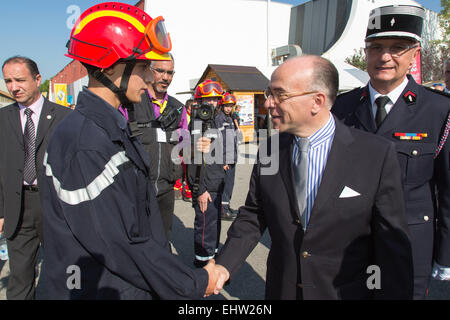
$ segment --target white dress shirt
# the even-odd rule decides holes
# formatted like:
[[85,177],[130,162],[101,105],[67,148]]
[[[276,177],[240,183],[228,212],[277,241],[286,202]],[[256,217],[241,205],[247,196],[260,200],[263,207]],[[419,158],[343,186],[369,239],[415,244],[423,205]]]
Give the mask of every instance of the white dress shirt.
[[385,105],[386,114],[388,114],[391,110],[393,106],[397,101],[403,91],[406,87],[408,83],[408,79],[409,78],[405,77],[404,81],[397,87],[386,95],[383,95],[374,89],[369,80],[369,90],[372,109],[372,113],[375,120],[377,110],[377,106],[375,102],[376,99],[381,96],[386,96],[391,100]]

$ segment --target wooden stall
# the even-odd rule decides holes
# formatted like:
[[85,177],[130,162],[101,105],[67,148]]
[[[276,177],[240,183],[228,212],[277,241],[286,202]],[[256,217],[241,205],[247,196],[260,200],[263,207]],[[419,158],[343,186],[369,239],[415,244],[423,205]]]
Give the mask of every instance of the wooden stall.
[[205,70],[197,85],[207,79],[218,81],[222,86],[225,91],[229,92],[235,96],[237,100],[237,105],[242,106],[239,114],[240,118],[240,127],[243,133],[243,142],[252,142],[256,137],[258,126],[262,122],[258,119],[265,116],[266,112],[263,107],[264,101],[263,93],[270,81],[255,67],[247,66],[221,65],[209,64]]

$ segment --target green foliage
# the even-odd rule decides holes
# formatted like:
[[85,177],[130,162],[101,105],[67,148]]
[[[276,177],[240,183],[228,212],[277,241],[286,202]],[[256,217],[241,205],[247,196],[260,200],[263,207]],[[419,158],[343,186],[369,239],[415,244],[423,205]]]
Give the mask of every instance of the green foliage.
[[47,92],[48,94],[50,82],[49,80],[45,80],[40,86],[40,92]]
[[440,24],[444,31],[444,35],[443,40],[447,45],[447,47],[450,43],[450,0],[441,0],[441,7],[443,8],[439,15],[440,17]]
[[346,58],[345,61],[351,65],[352,65],[361,70],[366,71],[367,67],[366,59],[364,50],[365,49],[361,48],[358,50],[353,50],[355,51],[354,55],[351,56]]
[[431,41],[423,45],[421,56],[422,68],[422,80],[425,82],[442,80],[443,76],[444,61],[450,57],[449,53],[450,45],[450,0],[441,0],[442,11],[439,14],[439,22],[442,29],[442,39],[435,41]]
[[443,76],[443,65],[445,60],[449,57],[448,50],[448,46],[441,41],[432,41],[428,43],[428,45],[423,47],[421,51],[422,79],[423,82],[435,81],[439,81]]

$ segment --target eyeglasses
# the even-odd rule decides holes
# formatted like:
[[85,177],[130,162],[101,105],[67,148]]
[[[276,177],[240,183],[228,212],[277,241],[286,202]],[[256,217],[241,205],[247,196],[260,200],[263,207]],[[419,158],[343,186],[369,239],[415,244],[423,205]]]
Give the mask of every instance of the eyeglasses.
[[279,103],[283,102],[288,99],[294,97],[317,93],[318,91],[301,92],[281,93],[273,93],[269,86],[264,92],[264,97],[269,100],[269,96],[273,98],[274,102]]
[[367,44],[366,46],[366,50],[367,50],[369,54],[378,55],[384,52],[385,49],[392,57],[399,57],[406,53],[410,49],[418,47],[418,44],[411,45],[401,44],[396,44],[389,47],[386,47],[376,43],[374,44]]
[[156,72],[161,75],[167,74],[170,78],[171,77],[174,75],[175,71],[173,70],[166,70],[158,68],[154,68],[150,66],[150,69]]

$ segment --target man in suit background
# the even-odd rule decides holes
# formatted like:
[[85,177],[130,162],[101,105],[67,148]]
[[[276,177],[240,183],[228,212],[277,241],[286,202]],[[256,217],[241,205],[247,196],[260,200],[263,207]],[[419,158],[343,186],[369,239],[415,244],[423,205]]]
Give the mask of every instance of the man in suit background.
[[7,239],[9,256],[10,274],[7,291],[7,299],[34,299],[35,293],[35,269],[40,245],[43,241],[42,224],[42,212],[39,191],[39,186],[44,154],[47,146],[48,140],[55,126],[70,110],[49,101],[42,96],[40,92],[41,75],[35,62],[25,57],[15,56],[5,61],[2,67],[4,79],[9,92],[16,99],[15,103],[0,109],[0,232],[4,232]]
[[[413,66],[420,51],[421,32],[424,14],[423,8],[414,6],[386,6],[374,10],[371,16],[366,36],[366,51],[367,70],[371,79],[366,87],[353,90],[338,97],[332,112],[349,126],[373,133],[394,142],[400,164],[404,189],[407,217],[413,253],[414,269],[414,299],[422,299],[426,297],[434,260],[435,264],[433,273],[437,279],[450,280],[450,188],[450,142],[444,141],[446,124],[449,116],[450,102],[445,93],[420,86],[408,73]],[[372,21],[378,21],[379,28],[372,28]]]
[[[279,170],[273,175],[265,174],[263,170],[267,162],[258,155],[258,160],[253,169],[246,201],[229,230],[226,242],[216,258],[216,269],[220,274],[215,293],[220,289],[223,282],[233,277],[268,227],[272,242],[267,262],[266,299],[408,299],[412,297],[412,272],[411,251],[403,203],[397,200],[403,196],[400,177],[400,172],[393,145],[377,137],[347,127],[335,120],[330,111],[338,90],[338,71],[328,60],[317,56],[302,56],[288,60],[274,71],[266,95],[265,107],[269,109],[274,127],[280,131],[279,148],[273,147],[276,136],[269,139],[267,150],[271,157],[279,159]],[[372,268],[379,268],[379,283],[372,286],[371,273]]]

